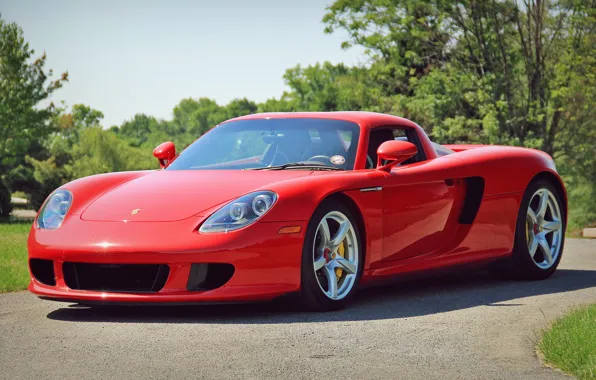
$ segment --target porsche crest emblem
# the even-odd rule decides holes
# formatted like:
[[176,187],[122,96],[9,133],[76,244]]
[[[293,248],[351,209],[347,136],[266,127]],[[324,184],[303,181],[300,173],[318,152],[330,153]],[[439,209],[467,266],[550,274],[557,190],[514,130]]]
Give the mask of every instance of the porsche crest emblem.
[[131,211],[131,215],[135,215],[139,213],[141,210],[142,209],[135,209]]

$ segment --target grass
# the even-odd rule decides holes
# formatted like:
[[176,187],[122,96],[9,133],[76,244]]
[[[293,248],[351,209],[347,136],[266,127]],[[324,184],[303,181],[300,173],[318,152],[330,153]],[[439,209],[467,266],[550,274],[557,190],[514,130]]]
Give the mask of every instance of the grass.
[[26,289],[29,281],[29,277],[27,259],[27,240],[30,227],[30,222],[26,223],[20,223],[0,223],[0,293],[22,290]]
[[581,309],[575,310],[566,316],[558,320],[545,332],[539,345],[539,349],[542,353],[546,362],[555,366],[566,372],[571,374],[582,380],[596,380],[596,304]]

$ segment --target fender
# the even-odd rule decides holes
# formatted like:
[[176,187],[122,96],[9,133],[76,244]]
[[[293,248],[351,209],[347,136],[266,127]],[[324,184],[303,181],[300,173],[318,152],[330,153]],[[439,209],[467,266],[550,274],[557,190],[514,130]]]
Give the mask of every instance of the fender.
[[261,189],[275,191],[279,196],[278,204],[262,218],[262,222],[293,221],[308,221],[320,203],[330,195],[347,191],[382,186],[384,177],[389,174],[377,170],[334,172],[315,171],[311,175],[278,182],[266,186]]

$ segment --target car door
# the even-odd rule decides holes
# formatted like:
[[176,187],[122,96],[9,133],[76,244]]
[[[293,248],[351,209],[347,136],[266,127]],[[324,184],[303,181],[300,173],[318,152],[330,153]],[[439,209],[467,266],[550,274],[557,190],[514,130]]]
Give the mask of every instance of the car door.
[[[419,153],[411,159],[406,161],[401,165],[393,167],[384,180],[383,189],[383,261],[391,261],[403,259],[439,250],[443,242],[448,242],[449,227],[449,220],[453,217],[458,197],[458,181],[445,177],[441,170],[433,170],[429,165],[433,160],[427,160],[422,147],[416,135],[414,130],[393,127],[392,132],[395,139],[404,139],[417,145]],[[383,140],[377,137],[370,140]]]
[[399,167],[394,168],[386,179],[383,188],[384,213],[383,218],[383,260],[389,261],[403,259],[439,250],[442,243],[448,243],[448,222],[453,210],[456,197],[454,180],[444,179],[438,172],[435,178],[424,178],[417,176],[413,173],[426,163],[413,163]]

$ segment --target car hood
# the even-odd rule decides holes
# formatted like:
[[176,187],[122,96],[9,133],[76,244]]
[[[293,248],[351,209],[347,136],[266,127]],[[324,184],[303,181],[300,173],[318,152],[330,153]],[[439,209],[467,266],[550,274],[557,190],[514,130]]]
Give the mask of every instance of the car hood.
[[130,222],[165,221],[175,221],[202,214],[215,206],[260,189],[267,190],[267,185],[281,181],[310,175],[312,172],[304,170],[270,171],[236,171],[212,170],[208,171],[186,170],[162,170],[131,180],[108,191],[93,201],[81,215],[81,219],[92,221],[125,221]]

